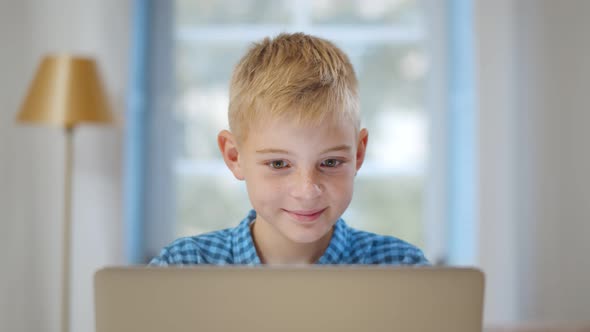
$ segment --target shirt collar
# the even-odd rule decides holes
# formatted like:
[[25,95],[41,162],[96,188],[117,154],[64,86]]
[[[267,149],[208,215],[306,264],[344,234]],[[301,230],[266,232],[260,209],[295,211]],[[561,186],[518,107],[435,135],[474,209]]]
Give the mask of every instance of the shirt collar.
[[339,218],[335,224],[331,239],[329,244],[325,252],[320,258],[316,264],[338,264],[345,261],[344,256],[348,251],[349,242],[348,235],[348,227],[342,218]]
[[256,212],[252,209],[248,214],[246,218],[243,219],[237,227],[232,230],[232,247],[234,262],[234,264],[253,265],[262,264],[256,250],[251,233],[250,225],[256,219]]
[[[232,239],[232,248],[234,260],[234,264],[255,265],[262,264],[256,250],[253,240],[250,226],[256,217],[256,212],[252,209],[246,218],[242,220],[238,226],[232,230],[233,234]],[[344,261],[344,256],[348,249],[349,242],[348,235],[348,227],[343,219],[339,218],[335,225],[330,242],[326,250],[316,264],[337,264]]]

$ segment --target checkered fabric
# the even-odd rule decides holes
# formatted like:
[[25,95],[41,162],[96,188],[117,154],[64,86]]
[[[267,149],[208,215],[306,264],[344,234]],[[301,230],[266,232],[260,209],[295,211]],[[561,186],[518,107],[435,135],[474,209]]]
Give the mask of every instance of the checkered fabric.
[[[162,250],[159,255],[151,260],[150,265],[160,266],[205,264],[224,265],[230,264],[251,265],[261,264],[254,245],[249,226],[256,219],[256,213],[253,209],[244,220],[236,227],[190,237],[185,237],[178,239]],[[380,264],[403,265],[429,265],[427,260],[420,249],[395,237],[379,235],[354,229],[346,225],[343,219],[339,219],[336,223],[329,246],[316,264]]]

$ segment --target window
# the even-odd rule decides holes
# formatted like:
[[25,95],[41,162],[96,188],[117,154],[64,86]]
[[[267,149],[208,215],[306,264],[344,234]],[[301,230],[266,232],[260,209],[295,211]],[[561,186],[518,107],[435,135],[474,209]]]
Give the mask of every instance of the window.
[[[357,176],[353,201],[343,217],[351,226],[378,233],[394,235],[422,247],[445,234],[427,234],[425,225],[434,214],[431,209],[431,163],[439,161],[430,142],[437,142],[431,135],[433,73],[441,71],[433,66],[433,49],[428,39],[430,17],[422,0],[331,0],[311,1],[231,0],[213,1],[177,0],[172,2],[152,2],[153,23],[150,27],[153,53],[147,68],[152,72],[149,97],[148,142],[145,200],[145,255],[150,258],[163,246],[179,236],[192,235],[237,225],[250,208],[244,184],[234,178],[223,162],[216,144],[216,134],[227,126],[228,86],[232,70],[252,42],[283,32],[301,31],[331,40],[345,51],[351,59],[359,80],[361,103],[362,125],[368,128],[370,135],[366,162]],[[436,223],[444,222],[444,217],[436,216]]]
[[417,1],[229,1],[198,1],[176,0],[174,30],[175,46],[175,75],[176,89],[174,115],[180,130],[180,148],[174,164],[174,178],[176,190],[176,235],[190,235],[236,225],[245,215],[249,206],[244,184],[234,179],[224,165],[216,145],[216,134],[227,125],[228,83],[234,66],[252,42],[285,31],[303,31],[332,40],[349,55],[359,78],[363,124],[370,129],[370,143],[366,163],[359,173],[353,202],[344,216],[349,224],[375,232],[397,235],[419,245],[423,244],[422,212],[423,208],[425,164],[427,157],[427,113],[425,109],[425,84],[428,77],[428,56],[424,48],[424,17]]

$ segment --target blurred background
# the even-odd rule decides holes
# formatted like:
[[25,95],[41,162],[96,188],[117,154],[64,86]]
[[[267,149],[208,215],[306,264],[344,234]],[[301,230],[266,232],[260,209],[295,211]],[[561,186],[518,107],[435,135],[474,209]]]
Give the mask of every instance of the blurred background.
[[590,319],[590,241],[590,192],[589,109],[590,45],[589,1],[581,0],[320,0],[282,1],[260,0],[124,0],[7,0],[0,3],[0,251],[4,253],[0,276],[0,331],[57,331],[59,327],[64,141],[63,131],[53,128],[16,125],[15,118],[41,57],[48,53],[74,53],[96,57],[114,111],[125,120],[115,126],[82,126],[76,131],[73,199],[72,330],[90,331],[94,328],[92,274],[104,265],[144,264],[172,239],[237,225],[250,209],[244,185],[233,178],[217,152],[216,133],[227,126],[228,84],[234,65],[254,41],[283,32],[302,31],[332,40],[349,55],[360,81],[362,121],[370,133],[367,162],[358,174],[353,201],[343,218],[354,227],[396,236],[420,246],[433,263],[444,265],[472,265],[483,269],[487,276],[485,326],[511,326],[523,324],[579,324]]

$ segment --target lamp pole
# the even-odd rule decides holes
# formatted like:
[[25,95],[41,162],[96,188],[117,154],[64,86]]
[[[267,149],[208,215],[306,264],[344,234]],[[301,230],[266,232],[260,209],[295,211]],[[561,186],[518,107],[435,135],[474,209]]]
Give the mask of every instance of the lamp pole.
[[63,213],[64,217],[63,231],[62,262],[62,280],[61,313],[61,320],[62,332],[70,332],[70,297],[71,257],[72,209],[72,182],[73,160],[73,138],[74,126],[65,126],[65,150],[64,193],[64,209]]

